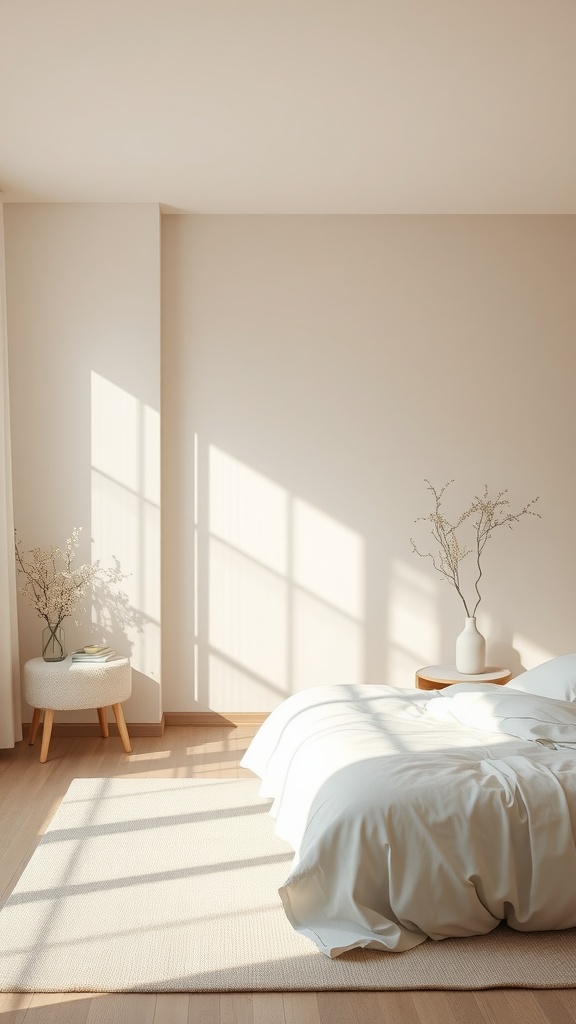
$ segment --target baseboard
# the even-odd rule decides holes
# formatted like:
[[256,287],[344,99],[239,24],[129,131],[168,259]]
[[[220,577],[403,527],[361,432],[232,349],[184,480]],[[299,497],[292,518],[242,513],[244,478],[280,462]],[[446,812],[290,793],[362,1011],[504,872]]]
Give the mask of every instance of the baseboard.
[[165,712],[164,717],[166,726],[222,726],[261,725],[271,712],[231,712],[197,711],[195,712]]

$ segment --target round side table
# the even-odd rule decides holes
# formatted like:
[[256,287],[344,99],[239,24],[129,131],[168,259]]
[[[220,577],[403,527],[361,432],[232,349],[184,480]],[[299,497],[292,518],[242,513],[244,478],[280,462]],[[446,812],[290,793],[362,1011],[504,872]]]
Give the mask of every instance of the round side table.
[[40,658],[29,660],[24,666],[24,698],[34,708],[29,737],[29,745],[34,744],[40,721],[41,712],[44,711],[44,720],[40,762],[44,763],[47,759],[55,710],[70,710],[97,709],[102,736],[107,737],[109,733],[106,711],[108,705],[112,707],[125,752],[131,752],[131,746],[121,704],[131,693],[132,686],[130,661],[126,658],[117,658],[108,662],[77,663],[69,657],[60,662],[47,662]]
[[488,683],[503,685],[511,680],[512,674],[509,669],[496,667],[487,667],[483,673],[471,675],[467,675],[457,672],[455,667],[438,665],[422,668],[417,671],[415,683],[417,688],[424,690],[434,690],[441,689],[459,682],[480,683]]

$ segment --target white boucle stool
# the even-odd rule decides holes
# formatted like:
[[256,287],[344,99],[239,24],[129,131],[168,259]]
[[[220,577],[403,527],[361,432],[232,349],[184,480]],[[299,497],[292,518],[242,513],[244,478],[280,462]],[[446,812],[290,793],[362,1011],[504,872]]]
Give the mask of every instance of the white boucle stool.
[[29,737],[29,744],[34,744],[40,721],[41,713],[44,709],[44,720],[40,762],[44,763],[47,758],[55,710],[79,710],[97,708],[102,736],[107,737],[109,733],[106,711],[108,705],[112,707],[125,752],[132,752],[121,703],[130,696],[132,686],[130,661],[126,658],[117,658],[109,662],[80,664],[69,657],[60,662],[47,662],[40,658],[29,660],[24,667],[24,698],[34,708]]

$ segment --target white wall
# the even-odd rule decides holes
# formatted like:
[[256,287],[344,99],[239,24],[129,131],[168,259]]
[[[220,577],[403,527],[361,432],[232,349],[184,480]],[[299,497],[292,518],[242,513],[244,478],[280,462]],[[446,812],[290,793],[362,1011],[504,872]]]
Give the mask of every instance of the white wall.
[[[129,722],[158,722],[161,714],[160,671],[160,437],[160,217],[157,205],[37,205],[8,205],[5,211],[9,353],[16,528],[25,548],[64,543],[75,525],[83,528],[78,564],[98,558],[107,566],[116,555],[128,577],[119,587],[115,600],[95,601],[77,625],[69,618],[65,624],[69,650],[90,638],[108,640],[118,652],[132,656],[134,690],[124,709]],[[19,608],[21,662],[39,655],[42,621],[21,600]],[[58,715],[61,721],[88,720],[85,712]]]
[[[576,362],[573,270],[576,254],[576,217],[164,217],[162,254],[162,346],[160,350],[160,248],[158,207],[151,205],[9,205],[5,212],[16,523],[25,545],[62,543],[76,524],[84,527],[80,559],[121,557],[130,615],[145,625],[140,634],[121,603],[92,609],[101,633],[133,658],[136,690],[126,710],[129,722],[157,721],[162,710],[267,710],[293,690],[330,681],[382,682],[411,686],[417,666],[451,659],[464,612],[455,594],[409,547],[415,519],[430,509],[424,476],[440,484],[454,476],[452,511],[459,511],[486,482],[492,491],[507,488],[513,508],[539,494],[541,517],[495,535],[486,551],[484,597],[479,614],[491,663],[508,665],[515,671],[574,648],[572,578],[576,549],[572,524],[576,485],[571,470],[576,433],[571,394]],[[21,660],[38,655],[41,620],[20,604]],[[159,457],[160,361],[162,382],[162,616],[159,581]],[[69,646],[84,639],[91,614],[77,627],[67,622]],[[160,689],[160,621],[162,617],[162,693]]]
[[576,217],[189,217],[163,218],[163,661],[165,710],[267,710],[296,689],[329,682],[385,682],[412,687],[416,667],[452,659],[464,612],[454,591],[410,551],[415,519],[431,510],[423,478],[440,485],[454,477],[452,512],[459,512],[486,482],[492,492],[507,488],[513,509],[539,494],[541,517],[495,534],[485,552],[484,598],[477,615],[488,642],[488,661],[518,670],[575,648],[573,582],[576,548],[573,525],[576,490],[573,461],[576,434],[572,392],[576,369],[574,270],[576,263]]

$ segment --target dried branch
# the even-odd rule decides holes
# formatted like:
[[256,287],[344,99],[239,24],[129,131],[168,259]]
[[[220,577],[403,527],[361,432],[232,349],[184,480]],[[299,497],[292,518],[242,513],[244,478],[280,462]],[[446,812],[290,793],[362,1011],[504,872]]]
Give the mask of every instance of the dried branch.
[[[434,511],[414,521],[431,523],[431,534],[438,550],[434,553],[420,550],[410,537],[413,552],[424,558],[430,558],[436,571],[455,588],[464,606],[467,617],[474,617],[481,600],[480,583],[483,576],[481,560],[484,549],[494,530],[501,526],[507,526],[511,529],[524,515],[541,516],[531,508],[540,498],[534,498],[517,512],[509,511],[509,501],[505,496],[508,491],[500,491],[495,498],[490,497],[486,484],[481,496],[475,496],[469,507],[462,512],[453,525],[442,512],[442,501],[447,488],[455,481],[451,480],[440,489],[436,489],[429,481],[424,480],[434,499]],[[466,600],[460,580],[460,563],[474,550],[477,574],[474,583],[475,603]],[[460,542],[457,531],[470,520],[475,540],[474,549]]]
[[59,627],[65,617],[73,615],[82,597],[95,581],[104,581],[108,584],[118,582],[127,577],[120,570],[118,561],[111,569],[102,568],[99,562],[74,568],[73,562],[79,547],[80,528],[75,528],[64,549],[54,546],[44,549],[37,547],[24,555],[15,530],[15,558],[18,571],[25,577],[25,582],[18,591],[54,631]]

